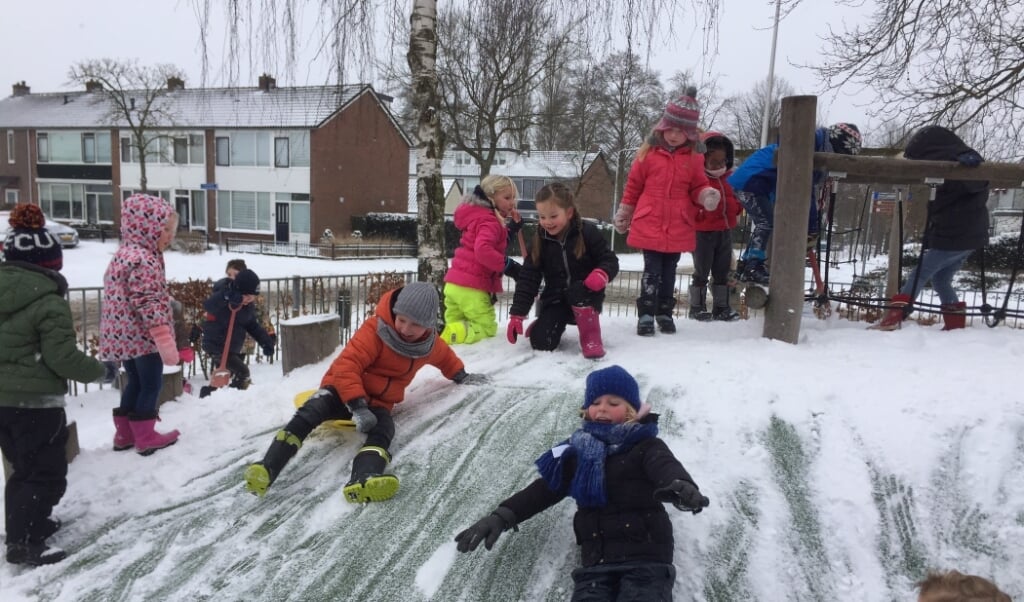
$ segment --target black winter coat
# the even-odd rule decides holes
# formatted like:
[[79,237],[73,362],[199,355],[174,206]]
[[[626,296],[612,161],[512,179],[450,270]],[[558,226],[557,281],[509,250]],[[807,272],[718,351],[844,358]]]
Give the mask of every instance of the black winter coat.
[[[672,525],[663,503],[655,501],[653,492],[679,478],[693,483],[692,478],[660,438],[653,437],[641,442],[625,453],[609,456],[605,465],[605,484],[608,503],[602,508],[578,508],[574,518],[574,528],[577,544],[581,546],[581,564],[586,567],[604,564],[636,561],[672,564],[674,545]],[[499,504],[514,512],[518,522],[522,522],[554,505],[566,497],[575,469],[574,458],[567,459],[563,486],[557,491],[552,491],[543,479],[539,478],[525,488]]]
[[[989,185],[987,181],[946,180],[943,184],[937,187],[935,199],[929,202],[927,238],[927,248],[951,251],[974,250],[985,246],[988,241],[988,212],[986,204],[989,196]],[[909,141],[904,154],[906,158],[918,160],[956,161],[961,154],[972,153],[980,159],[979,155],[951,131],[940,126],[928,126],[918,131]]]
[[[582,221],[582,231],[571,221],[563,241],[550,236],[542,229],[538,229],[537,235],[541,237],[540,261],[535,262],[532,255],[526,259],[516,278],[516,286],[510,311],[510,315],[527,316],[539,291],[541,311],[548,306],[562,304],[590,305],[600,310],[604,299],[604,291],[595,293],[584,288],[581,282],[595,269],[600,268],[608,275],[609,283],[619,272],[618,259],[603,236],[593,224]],[[583,256],[578,259],[575,255],[576,242],[582,236],[585,249]],[[541,292],[541,281],[545,286]]]
[[[229,289],[225,288],[212,294],[204,303],[204,308],[207,312],[206,321],[203,327],[203,337],[202,348],[208,354],[214,356],[221,356],[224,352],[227,331],[231,315],[231,311],[226,296]],[[252,336],[261,347],[273,346],[275,341],[260,324],[256,317],[255,304],[242,305],[236,315],[230,345],[230,353],[241,353],[246,333]]]

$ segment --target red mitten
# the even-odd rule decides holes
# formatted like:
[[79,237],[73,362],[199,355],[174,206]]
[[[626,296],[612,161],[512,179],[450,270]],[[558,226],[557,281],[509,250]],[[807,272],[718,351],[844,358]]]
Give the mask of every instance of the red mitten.
[[179,356],[171,327],[167,324],[150,329],[150,334],[156,345],[164,365],[171,366],[176,366],[179,362]]
[[509,324],[507,328],[507,340],[512,344],[516,344],[518,336],[524,334],[523,323],[524,317],[513,315],[510,317]]
[[599,292],[605,288],[609,280],[607,273],[603,269],[598,268],[591,271],[591,272],[583,281],[584,286],[585,286],[592,291]]
[[191,347],[186,347],[178,350],[179,359],[185,363],[191,363],[195,360],[194,351]]

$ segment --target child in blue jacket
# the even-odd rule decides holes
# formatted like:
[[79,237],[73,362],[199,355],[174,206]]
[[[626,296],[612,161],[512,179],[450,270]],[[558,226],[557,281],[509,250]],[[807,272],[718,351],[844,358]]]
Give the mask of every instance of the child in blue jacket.
[[225,351],[228,327],[231,319],[232,310],[236,310],[226,366],[232,372],[231,388],[246,389],[251,382],[249,369],[242,353],[242,347],[247,333],[253,337],[266,356],[273,357],[276,344],[276,335],[269,334],[261,325],[256,314],[254,302],[260,293],[259,289],[260,281],[258,275],[250,269],[243,269],[220,290],[215,289],[213,293],[203,304],[208,315],[203,330],[203,349],[212,359],[215,366],[219,364]]

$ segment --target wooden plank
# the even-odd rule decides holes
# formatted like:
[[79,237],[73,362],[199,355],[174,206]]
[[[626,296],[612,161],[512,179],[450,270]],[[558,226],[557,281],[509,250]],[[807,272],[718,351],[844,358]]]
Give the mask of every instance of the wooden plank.
[[1006,163],[986,162],[976,167],[966,167],[952,161],[931,161],[909,160],[884,157],[854,156],[814,152],[813,163],[815,171],[843,172],[847,176],[840,181],[844,183],[858,183],[904,185],[923,184],[926,178],[940,178],[952,180],[988,180],[992,188],[1024,188],[1024,165],[1016,163]]

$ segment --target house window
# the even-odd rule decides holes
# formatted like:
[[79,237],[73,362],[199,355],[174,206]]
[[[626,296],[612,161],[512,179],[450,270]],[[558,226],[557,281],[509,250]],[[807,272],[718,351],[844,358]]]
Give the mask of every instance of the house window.
[[285,137],[276,137],[274,140],[274,150],[275,156],[274,163],[275,167],[289,167],[289,138]]
[[205,163],[205,139],[203,135],[191,134],[188,135],[189,145],[189,164],[199,164],[201,165]]
[[229,137],[216,137],[215,142],[215,162],[217,166],[227,166],[231,165],[230,156],[230,152],[231,146]]
[[82,161],[85,163],[96,163],[96,143],[95,134],[91,133],[83,133],[81,136],[81,145]]
[[8,130],[7,133],[7,157],[8,163],[15,164],[15,136],[14,131]]
[[49,141],[47,133],[41,133],[37,135],[37,161],[41,163],[49,162],[49,158],[50,154],[49,149]]
[[185,164],[189,163],[188,156],[189,146],[187,137],[175,137],[173,140],[173,160],[175,164]]
[[7,189],[5,192],[5,198],[6,204],[11,205],[18,204],[19,200],[19,190],[15,189]]
[[200,190],[190,190],[191,205],[192,229],[207,229],[207,221],[206,217],[207,213],[206,195],[206,191]]
[[134,149],[130,137],[124,136],[120,138],[120,143],[121,163],[131,163],[135,162],[134,157]]
[[220,191],[217,196],[217,211],[218,229],[227,230],[244,230],[264,232],[272,232],[271,199],[271,193],[267,192],[235,191]]

